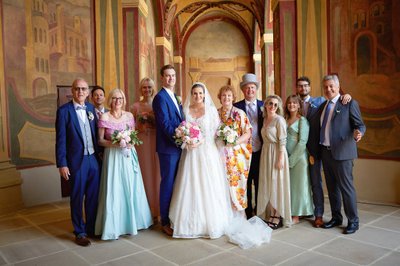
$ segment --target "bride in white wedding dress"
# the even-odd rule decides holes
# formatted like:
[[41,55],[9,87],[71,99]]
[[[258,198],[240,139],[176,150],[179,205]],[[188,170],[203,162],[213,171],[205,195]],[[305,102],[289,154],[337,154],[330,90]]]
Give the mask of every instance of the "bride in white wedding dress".
[[199,237],[214,238],[218,238],[224,235],[229,219],[232,215],[229,199],[228,189],[226,182],[224,167],[219,154],[218,149],[215,143],[215,133],[219,125],[219,116],[215,107],[212,108],[213,103],[204,85],[196,82],[191,89],[191,93],[184,105],[184,113],[187,122],[195,122],[200,126],[204,139],[199,143],[187,146],[182,153],[176,178],[170,208],[169,214],[173,230],[173,237],[180,238],[195,238]]
[[231,204],[226,174],[225,166],[215,141],[215,134],[220,122],[218,112],[205,85],[198,82],[193,85],[184,105],[184,113],[187,122],[195,122],[200,126],[204,139],[199,143],[186,146],[182,154],[175,182],[169,213],[174,238],[196,238],[201,237],[214,239],[226,235],[234,243],[243,248],[247,248],[269,242],[272,230],[260,219],[256,216],[248,221],[240,215],[235,215]]

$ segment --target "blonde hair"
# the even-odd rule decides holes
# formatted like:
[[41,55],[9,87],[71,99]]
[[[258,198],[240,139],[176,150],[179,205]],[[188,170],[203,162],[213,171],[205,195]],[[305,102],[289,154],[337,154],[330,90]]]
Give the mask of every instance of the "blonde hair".
[[[267,96],[267,97],[264,102],[264,110],[266,105],[271,99],[276,99],[278,101],[278,105],[276,113],[279,115],[283,116],[283,106],[281,98],[277,95],[271,95]],[[264,112],[266,118],[268,115],[268,113],[266,112]]]
[[110,91],[108,96],[107,99],[107,103],[108,107],[112,108],[111,107],[112,99],[116,93],[120,93],[122,96],[123,100],[123,104],[122,108],[125,109],[126,103],[126,98],[124,93],[121,89],[117,88],[114,88],[114,89]]
[[148,82],[149,86],[151,86],[152,90],[151,96],[153,96],[155,91],[155,84],[153,80],[150,78],[146,77],[142,79],[139,84],[139,89],[141,90],[144,85],[145,82]]

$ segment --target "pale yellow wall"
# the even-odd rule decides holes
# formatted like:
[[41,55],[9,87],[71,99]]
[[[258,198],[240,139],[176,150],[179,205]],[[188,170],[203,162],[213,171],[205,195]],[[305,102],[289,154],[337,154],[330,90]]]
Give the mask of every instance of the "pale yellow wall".
[[216,105],[220,105],[217,95],[219,88],[229,83],[236,88],[237,96],[242,98],[242,94],[239,88],[240,79],[243,74],[249,71],[252,58],[249,58],[249,48],[243,35],[236,27],[229,23],[222,21],[213,21],[201,25],[191,34],[187,42],[185,53],[186,73],[186,88],[189,89],[192,83],[198,81],[205,82]]
[[400,162],[398,161],[364,159],[359,159],[355,161],[355,165],[353,173],[354,175],[354,180],[356,188],[358,201],[367,202],[393,204],[400,204]]

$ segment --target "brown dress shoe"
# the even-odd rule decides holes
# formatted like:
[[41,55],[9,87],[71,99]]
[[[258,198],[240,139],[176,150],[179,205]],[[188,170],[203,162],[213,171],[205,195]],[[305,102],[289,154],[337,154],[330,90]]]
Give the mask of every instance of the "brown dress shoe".
[[162,230],[166,235],[171,236],[173,235],[173,229],[171,229],[170,225],[164,225],[163,227],[162,225]]
[[81,236],[83,237],[76,237],[75,239],[75,243],[78,245],[83,246],[87,246],[91,245],[91,243],[89,239],[85,236]]
[[313,226],[314,224],[314,227],[318,228],[322,227],[322,226],[324,223],[322,217],[318,216],[317,216],[314,221]]

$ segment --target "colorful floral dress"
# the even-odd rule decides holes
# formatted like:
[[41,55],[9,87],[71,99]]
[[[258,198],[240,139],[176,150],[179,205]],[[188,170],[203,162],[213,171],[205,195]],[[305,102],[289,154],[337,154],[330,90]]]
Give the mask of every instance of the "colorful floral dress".
[[[230,196],[235,209],[239,211],[244,210],[247,206],[247,182],[251,159],[252,151],[252,139],[250,137],[247,143],[233,146],[225,146],[223,150],[225,156],[226,164],[227,176],[229,183]],[[222,122],[229,126],[234,128],[237,132],[239,137],[247,131],[251,129],[251,125],[245,113],[241,110],[233,106],[230,112],[225,112],[221,107],[219,110],[219,114]]]

